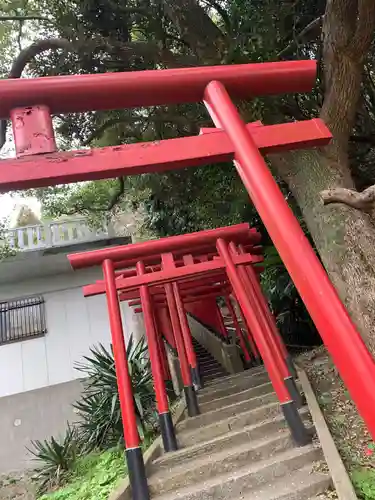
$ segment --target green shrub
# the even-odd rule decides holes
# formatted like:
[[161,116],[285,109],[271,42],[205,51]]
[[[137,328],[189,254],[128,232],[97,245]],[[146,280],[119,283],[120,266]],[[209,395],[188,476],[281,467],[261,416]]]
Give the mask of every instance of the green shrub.
[[32,447],[28,449],[32,454],[39,465],[35,470],[34,478],[38,484],[38,489],[39,493],[43,492],[60,485],[66,480],[74,466],[77,456],[78,451],[77,444],[77,434],[76,429],[68,425],[68,429],[63,439],[58,442],[54,437],[41,441],[37,440],[32,442]]
[[[113,353],[106,350],[100,343],[99,346],[91,348],[91,356],[85,357],[85,362],[76,364],[76,368],[88,377],[84,380],[84,388],[81,398],[74,406],[78,410],[80,417],[78,424],[80,442],[84,443],[86,451],[97,449],[105,449],[115,446],[123,440],[123,431],[116,376]],[[155,405],[153,385],[149,359],[146,355],[147,348],[143,338],[135,345],[131,337],[127,347],[128,366],[132,382],[139,431],[142,436],[146,428],[155,425]]]
[[356,489],[357,494],[361,499],[366,500],[375,500],[375,470],[368,468],[363,468],[356,470],[352,474],[352,480],[354,485]]
[[107,500],[109,495],[113,490],[121,479],[125,477],[126,473],[126,467],[124,459],[124,450],[120,448],[115,448],[101,453],[95,452],[83,457],[78,458],[71,473],[69,483],[58,490],[42,496],[39,500]]

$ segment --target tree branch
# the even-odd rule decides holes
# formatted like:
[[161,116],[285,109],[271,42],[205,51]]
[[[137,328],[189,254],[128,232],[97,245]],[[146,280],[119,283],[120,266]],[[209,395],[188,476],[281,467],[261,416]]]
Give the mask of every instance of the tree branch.
[[[83,145],[87,146],[94,140],[100,138],[105,131],[109,128],[121,123],[133,123],[133,124],[138,122],[143,123],[147,121],[157,123],[165,123],[170,122],[179,124],[186,125],[190,124],[190,122],[186,117],[179,115],[163,115],[159,116],[155,115],[156,116],[134,117],[124,117],[112,118],[103,123],[100,127],[97,127],[89,137],[84,141]],[[135,133],[133,137],[136,137]]]
[[[91,40],[90,42],[86,41],[81,47],[87,47],[92,46],[94,50],[105,50],[109,51],[116,47],[124,56],[135,55],[156,63],[161,62],[170,67],[179,67],[188,65],[193,66],[197,65],[197,61],[194,57],[188,56],[179,56],[166,49],[161,49],[156,43],[146,42],[133,42],[112,46],[104,40]],[[79,52],[79,44],[70,42],[69,40],[61,38],[52,38],[50,39],[39,40],[22,50],[13,62],[8,78],[20,78],[25,67],[30,62],[38,55],[48,50],[56,50],[60,49],[72,52]],[[0,151],[6,141],[6,131],[7,121],[3,119],[0,123]]]
[[278,57],[282,57],[286,55],[300,43],[304,43],[315,39],[321,31],[324,16],[320,16],[309,23],[294,39],[291,43],[280,52],[278,53]]
[[354,36],[350,43],[350,51],[357,59],[360,54],[362,60],[364,59],[374,36],[375,18],[375,4],[374,0],[358,0],[358,17]]
[[217,63],[221,61],[229,46],[229,41],[219,28],[213,21],[202,6],[197,0],[163,0],[162,4],[165,14],[172,22],[179,33],[182,39],[188,43],[193,53],[197,55],[202,62],[207,63]]
[[22,21],[35,20],[46,21],[51,22],[51,20],[47,18],[42,16],[32,15],[27,15],[25,16],[0,16],[0,21]]
[[117,205],[125,191],[125,181],[123,177],[116,178],[118,184],[116,189],[112,193],[106,206],[100,207],[91,204],[87,206],[83,203],[73,203],[70,209],[66,208],[57,211],[59,215],[76,215],[77,213],[90,212],[109,212]]
[[337,188],[329,190],[325,190],[320,193],[324,205],[336,203],[341,203],[353,208],[364,211],[369,212],[373,210],[375,202],[375,185],[373,185],[361,192],[358,192],[350,189],[342,188]]
[[[33,58],[44,51],[52,49],[53,50],[61,49],[71,51],[75,51],[73,44],[66,39],[58,38],[41,40],[35,42],[21,51],[13,62],[11,69],[8,75],[8,78],[20,78],[25,67]],[[7,120],[0,120],[0,151],[6,142],[6,136]]]
[[350,135],[350,141],[356,143],[363,144],[367,144],[374,145],[375,147],[375,135],[363,136],[352,135],[351,137]]
[[219,3],[214,0],[203,0],[206,4],[210,6],[216,10],[222,18],[224,22],[227,32],[230,33],[231,31],[232,26],[230,18],[228,14],[225,10]]

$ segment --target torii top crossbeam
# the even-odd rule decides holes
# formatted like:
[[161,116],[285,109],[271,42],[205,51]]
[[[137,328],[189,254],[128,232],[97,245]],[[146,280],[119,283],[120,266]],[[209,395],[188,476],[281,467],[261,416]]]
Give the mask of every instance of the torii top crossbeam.
[[126,260],[131,264],[136,260],[142,260],[155,254],[170,253],[177,255],[192,253],[195,250],[201,251],[202,247],[207,249],[216,250],[215,245],[217,239],[221,238],[238,243],[259,243],[260,239],[260,235],[255,229],[251,229],[248,223],[242,224],[175,236],[144,242],[90,251],[71,254],[68,257],[71,266],[75,269],[100,265],[105,259],[109,259],[115,262],[120,260],[125,268]]
[[37,78],[33,79],[6,79],[0,81],[0,118],[8,118],[12,109],[19,107],[46,104],[52,114],[98,110],[104,110],[202,101],[205,86],[212,80],[219,80],[224,84],[233,97],[246,98],[251,96],[310,91],[315,82],[316,62],[312,60],[303,61],[285,61],[277,63],[264,63],[221,66],[207,66],[179,69],[97,74]]

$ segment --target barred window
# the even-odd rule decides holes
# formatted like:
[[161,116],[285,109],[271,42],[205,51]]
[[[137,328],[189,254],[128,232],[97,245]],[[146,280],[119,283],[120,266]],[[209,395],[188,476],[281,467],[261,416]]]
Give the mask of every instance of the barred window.
[[32,296],[8,301],[4,302],[0,302],[0,345],[35,337],[42,336],[46,333],[45,308],[44,300],[42,296]]

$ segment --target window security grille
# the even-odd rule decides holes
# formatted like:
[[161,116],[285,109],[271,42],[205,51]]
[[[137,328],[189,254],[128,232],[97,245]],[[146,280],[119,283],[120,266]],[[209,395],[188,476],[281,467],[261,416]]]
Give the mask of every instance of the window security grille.
[[41,336],[46,333],[45,306],[43,297],[39,296],[33,296],[4,302],[0,302],[0,345],[24,340],[29,338]]

